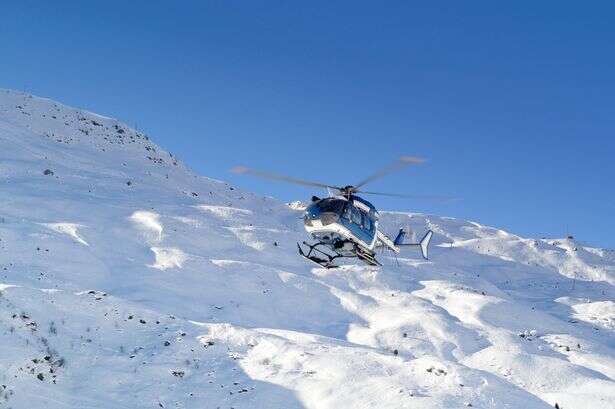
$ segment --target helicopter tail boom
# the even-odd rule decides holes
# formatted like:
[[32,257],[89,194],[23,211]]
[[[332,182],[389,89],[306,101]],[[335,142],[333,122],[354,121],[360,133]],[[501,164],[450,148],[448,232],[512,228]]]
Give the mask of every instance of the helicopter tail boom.
[[386,235],[378,229],[377,234],[377,239],[379,243],[379,245],[386,247],[392,251],[396,253],[399,253],[399,248],[397,244]]

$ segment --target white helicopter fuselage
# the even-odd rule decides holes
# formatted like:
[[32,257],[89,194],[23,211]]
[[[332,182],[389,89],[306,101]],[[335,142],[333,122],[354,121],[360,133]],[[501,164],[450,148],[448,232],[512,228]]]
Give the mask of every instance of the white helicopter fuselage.
[[352,251],[355,245],[362,247],[365,251],[373,252],[378,240],[378,215],[374,208],[366,201],[352,197],[348,199],[341,196],[337,196],[316,201],[306,208],[304,219],[304,226],[307,232],[315,239],[327,245],[335,246],[335,250],[339,252]]

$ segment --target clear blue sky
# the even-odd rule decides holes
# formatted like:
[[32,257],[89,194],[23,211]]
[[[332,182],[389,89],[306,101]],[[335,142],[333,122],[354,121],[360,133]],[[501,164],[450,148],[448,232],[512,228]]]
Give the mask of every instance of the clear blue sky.
[[421,155],[430,162],[373,184],[373,190],[448,195],[464,198],[460,203],[440,204],[374,197],[374,204],[385,209],[427,212],[471,219],[529,236],[561,236],[568,232],[589,243],[615,248],[615,3],[609,2],[518,1],[376,2],[346,1],[298,2],[268,1],[41,1],[0,2],[0,87],[20,89],[124,120],[149,133],[154,140],[202,174],[232,182],[240,187],[286,200],[305,199],[315,192],[305,188],[267,182],[227,173],[229,167],[244,165],[339,184],[351,183],[401,154]]

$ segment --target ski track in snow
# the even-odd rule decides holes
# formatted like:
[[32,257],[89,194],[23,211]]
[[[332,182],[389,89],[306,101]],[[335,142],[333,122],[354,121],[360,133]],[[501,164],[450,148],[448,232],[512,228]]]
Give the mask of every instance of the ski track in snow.
[[262,251],[266,248],[267,244],[259,239],[256,231],[253,227],[245,226],[247,227],[227,227],[227,229],[233,233],[243,244],[258,251]]
[[[0,90],[0,172],[5,200],[0,203],[0,275],[0,374],[0,407],[26,408],[244,408],[257,409],[420,408],[552,408],[556,403],[564,409],[615,409],[615,251],[595,248],[574,239],[528,239],[478,223],[431,215],[381,212],[381,228],[390,233],[405,225],[419,238],[427,228],[435,231],[430,261],[422,260],[413,248],[405,250],[396,260],[381,254],[382,268],[349,264],[330,270],[315,268],[297,255],[295,242],[305,240],[298,203],[289,206],[236,189],[226,183],[196,176],[172,155],[120,121],[14,91]],[[46,228],[71,238],[67,240],[41,230],[40,220],[80,221],[43,224]]]
[[222,219],[227,220],[234,220],[240,216],[249,216],[254,213],[250,210],[244,209],[227,206],[203,205],[194,206],[201,211],[210,213]]

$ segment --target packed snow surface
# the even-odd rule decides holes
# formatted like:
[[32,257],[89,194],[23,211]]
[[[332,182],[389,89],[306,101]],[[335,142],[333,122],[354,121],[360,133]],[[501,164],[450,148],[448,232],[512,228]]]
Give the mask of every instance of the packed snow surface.
[[297,255],[295,242],[307,239],[302,227],[300,202],[289,206],[192,173],[171,154],[154,145],[147,136],[115,120],[14,91],[0,91],[0,408],[281,408],[551,408],[557,403],[563,409],[615,408],[615,252],[589,247],[573,239],[529,239],[472,222],[422,214],[382,213],[382,229],[392,235],[400,226],[410,226],[416,239],[428,229],[435,231],[430,261],[422,260],[415,249],[404,250],[397,260],[383,253],[384,268],[350,264],[331,270],[316,268]]

